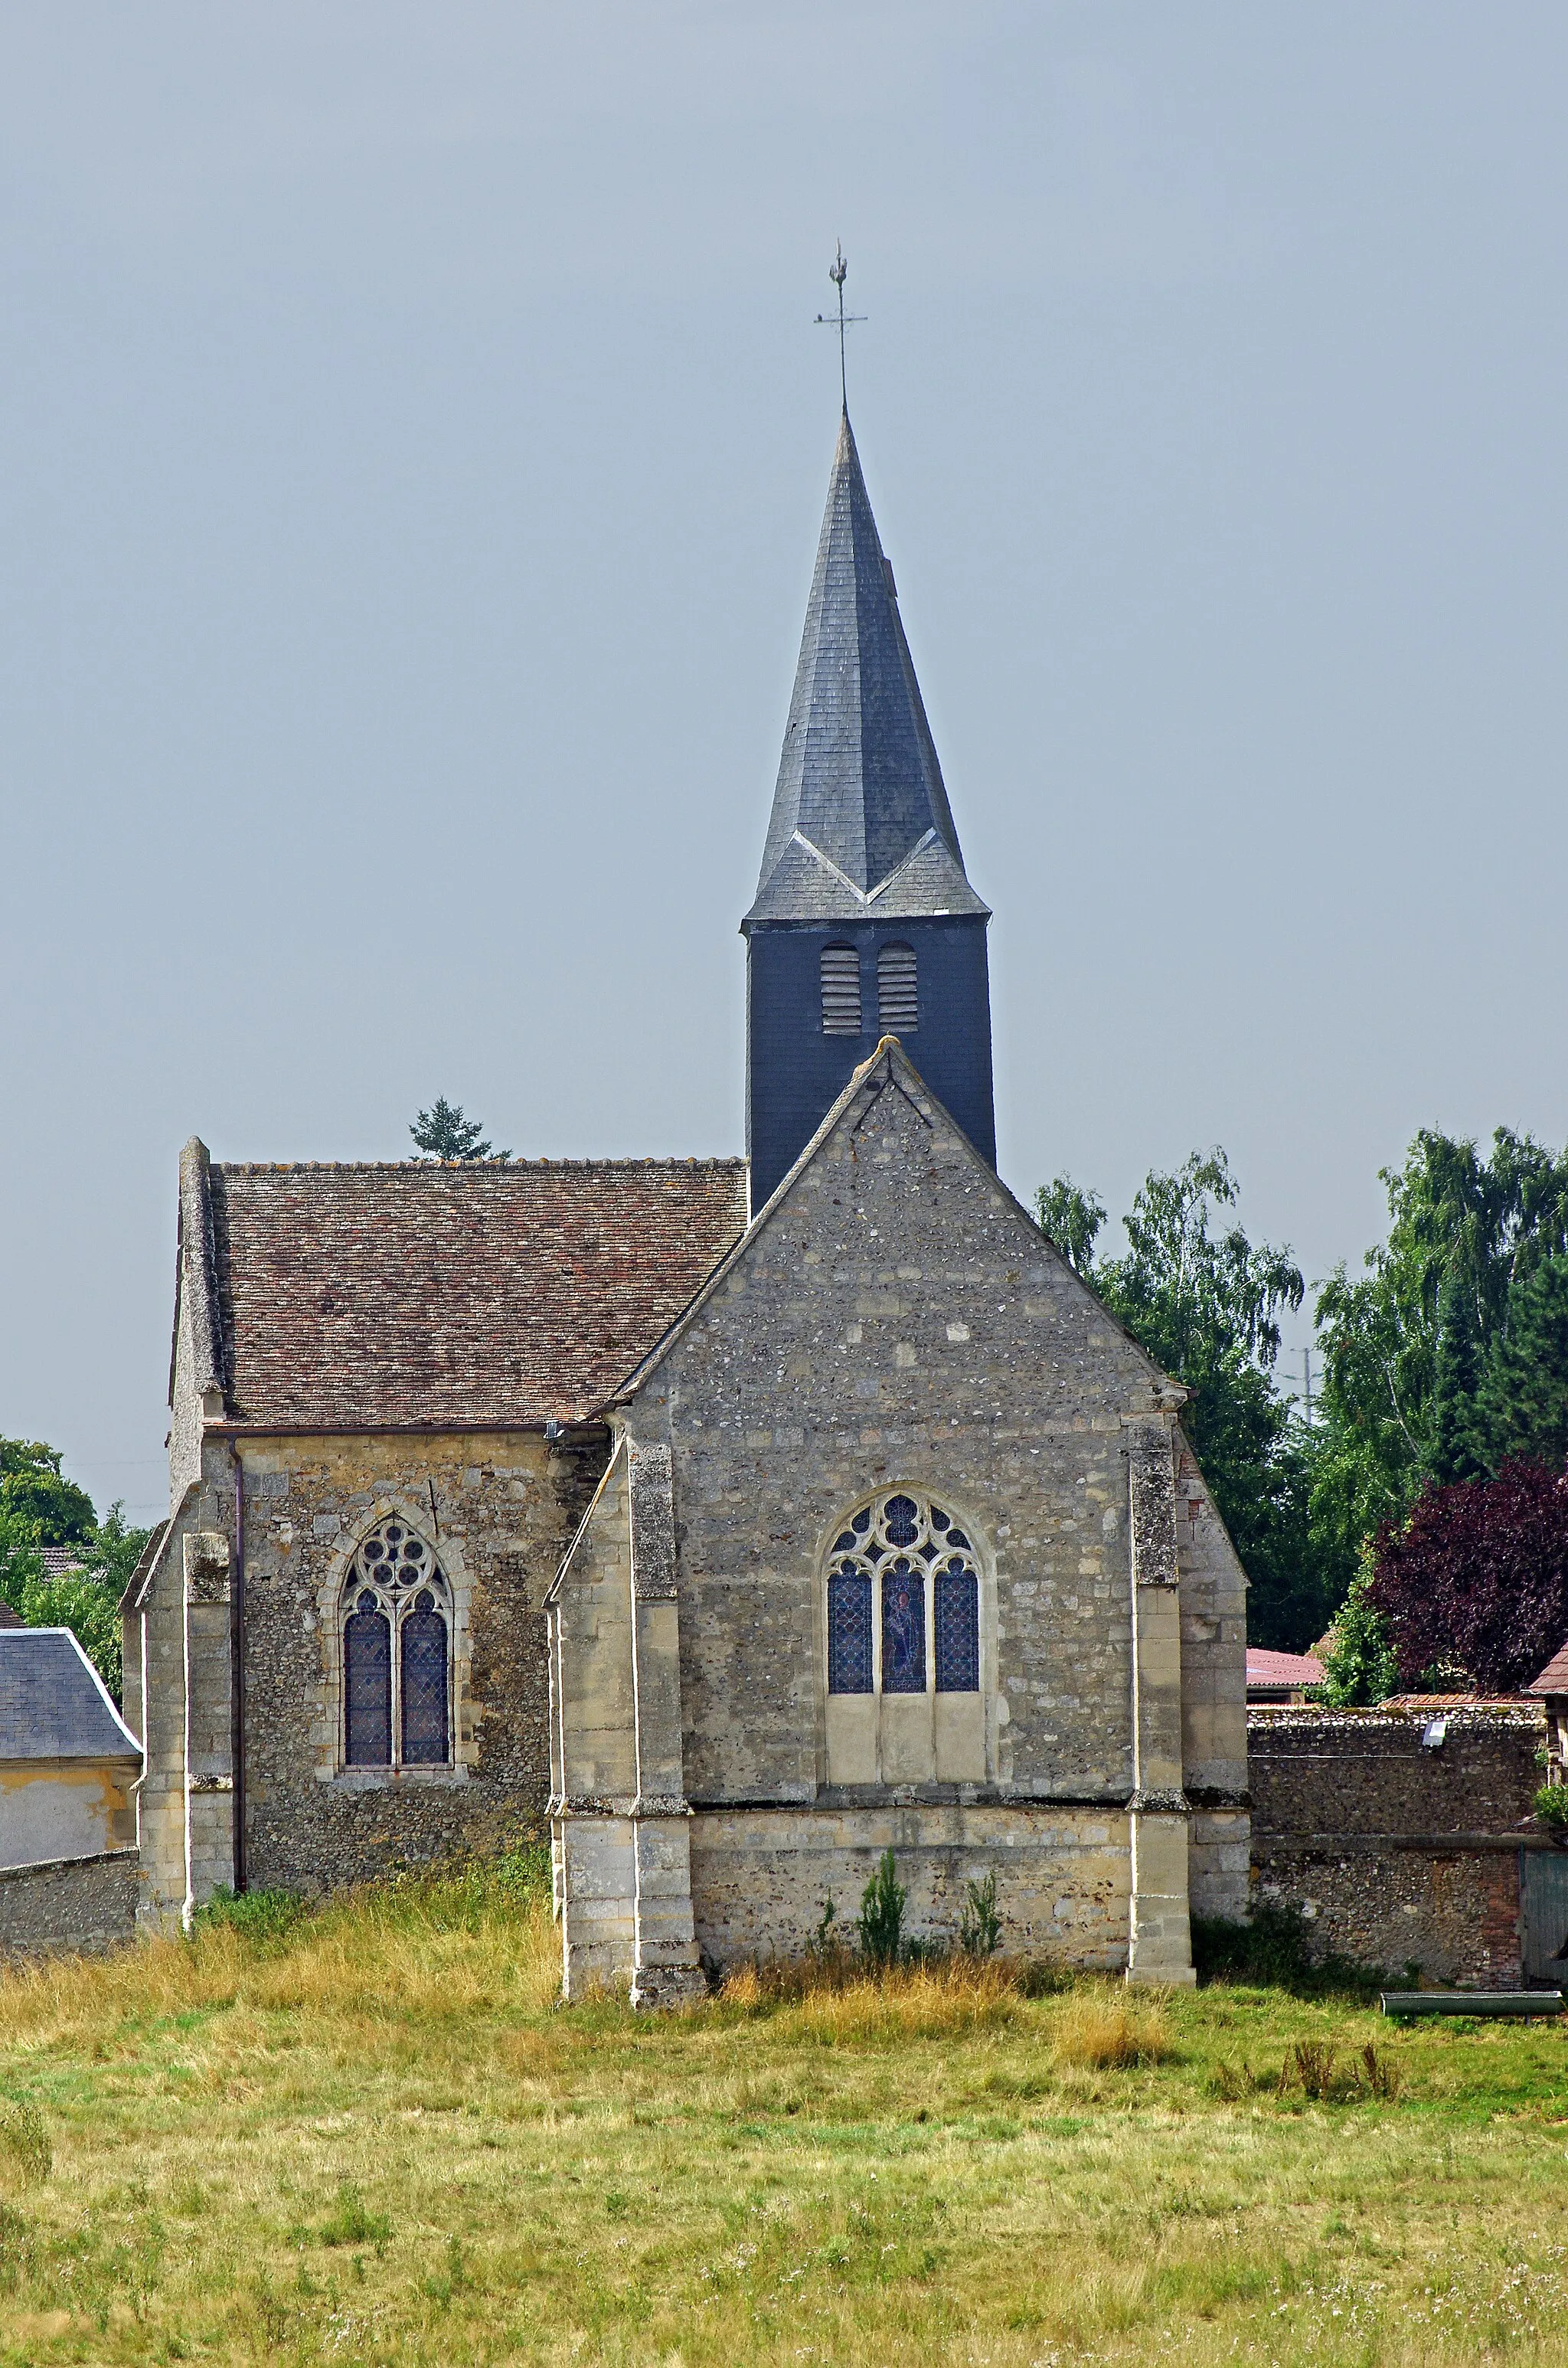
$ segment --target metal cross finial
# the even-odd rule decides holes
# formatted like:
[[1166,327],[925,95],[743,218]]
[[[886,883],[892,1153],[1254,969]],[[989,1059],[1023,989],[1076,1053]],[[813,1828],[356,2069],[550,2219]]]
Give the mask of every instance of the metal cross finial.
[[845,349],[845,332],[847,326],[864,321],[868,316],[846,313],[844,307],[844,285],[847,273],[847,264],[843,255],[841,242],[835,242],[835,261],[830,268],[829,276],[837,291],[837,315],[817,314],[816,324],[836,326],[839,335],[841,367],[841,400],[846,416],[846,381]]

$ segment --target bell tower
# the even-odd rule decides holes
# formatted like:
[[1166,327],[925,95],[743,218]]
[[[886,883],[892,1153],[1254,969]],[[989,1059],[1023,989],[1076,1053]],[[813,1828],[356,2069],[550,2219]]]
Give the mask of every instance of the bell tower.
[[741,926],[747,941],[747,1135],[754,1212],[763,1206],[806,1146],[843,1087],[884,1034],[896,1036],[931,1088],[989,1163],[995,1157],[987,949],[988,908],[970,885],[902,622],[892,569],[882,552],[846,411],[843,412],[756,897]]

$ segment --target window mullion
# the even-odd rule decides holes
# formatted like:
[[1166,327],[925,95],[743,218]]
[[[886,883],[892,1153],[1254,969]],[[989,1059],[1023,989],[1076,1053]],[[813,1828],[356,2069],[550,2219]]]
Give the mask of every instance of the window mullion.
[[390,1756],[390,1765],[395,1768],[402,1764],[401,1709],[401,1688],[402,1668],[401,1637],[396,1601],[388,1606],[392,1633],[391,1674],[391,1706],[392,1726]]

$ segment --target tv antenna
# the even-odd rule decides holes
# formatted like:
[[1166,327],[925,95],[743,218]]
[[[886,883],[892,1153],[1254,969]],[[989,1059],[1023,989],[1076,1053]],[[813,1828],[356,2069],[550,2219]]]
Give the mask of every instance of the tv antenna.
[[847,326],[864,322],[868,316],[846,313],[845,310],[844,287],[847,273],[847,265],[843,254],[841,242],[835,242],[835,261],[830,268],[829,276],[835,287],[837,297],[836,315],[819,313],[815,318],[815,324],[835,326],[839,334],[841,371],[841,401],[846,416],[847,411],[845,334]]

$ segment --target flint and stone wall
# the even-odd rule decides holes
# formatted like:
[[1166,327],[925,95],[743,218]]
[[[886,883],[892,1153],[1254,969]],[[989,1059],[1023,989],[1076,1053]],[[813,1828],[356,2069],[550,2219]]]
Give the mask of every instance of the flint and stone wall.
[[1540,1844],[1531,1802],[1543,1776],[1535,1758],[1545,1738],[1541,1713],[1523,1704],[1449,1712],[1441,1748],[1422,1748],[1433,1712],[1258,1708],[1248,1715],[1255,1896],[1301,1907],[1319,1954],[1340,1953],[1399,1975],[1410,1963],[1436,1980],[1511,1987],[1521,1979],[1520,1867],[1522,1851]]
[[101,1953],[133,1938],[139,1889],[137,1852],[133,1847],[121,1847],[87,1857],[61,1859],[0,1871],[0,1957],[64,1952]]
[[[320,1893],[466,1849],[492,1849],[542,1816],[549,1794],[548,1702],[542,1597],[604,1463],[605,1436],[576,1433],[568,1451],[551,1452],[539,1432],[242,1440],[245,1884]],[[128,1649],[146,1657],[148,1775],[141,1797],[145,1921],[164,1926],[233,1876],[234,1777],[227,1658],[232,1601],[187,1606],[185,1569],[197,1532],[216,1537],[236,1554],[234,1460],[228,1439],[208,1436],[201,1478],[175,1516],[141,1616],[128,1624]],[[453,1591],[454,1766],[386,1772],[342,1767],[338,1605],[355,1544],[377,1520],[395,1511],[432,1544]]]

